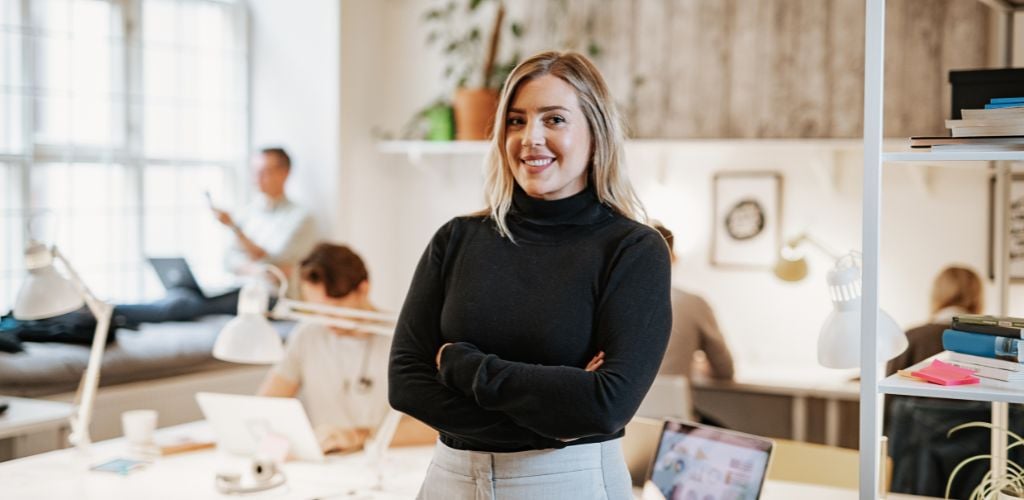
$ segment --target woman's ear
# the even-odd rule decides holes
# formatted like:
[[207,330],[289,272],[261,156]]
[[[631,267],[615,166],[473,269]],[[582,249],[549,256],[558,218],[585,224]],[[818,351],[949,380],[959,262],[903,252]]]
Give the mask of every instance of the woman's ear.
[[360,282],[357,286],[356,291],[362,296],[367,297],[369,294],[370,286],[368,280],[364,279],[364,280]]

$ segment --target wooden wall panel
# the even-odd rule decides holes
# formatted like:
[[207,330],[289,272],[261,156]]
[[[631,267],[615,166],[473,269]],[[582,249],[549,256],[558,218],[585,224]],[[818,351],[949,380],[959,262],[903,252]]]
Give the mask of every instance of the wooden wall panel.
[[[862,132],[864,13],[863,0],[531,0],[510,3],[510,13],[523,19],[528,31],[522,46],[524,56],[537,50],[569,48],[586,52],[592,43],[600,49],[596,60],[631,127],[632,136],[642,138],[772,138],[859,137]],[[887,4],[886,46],[885,133],[891,137],[944,133],[943,120],[949,116],[948,70],[984,67],[989,56],[989,9],[978,2],[965,0],[890,0]]]
[[863,123],[863,110],[864,30],[862,22],[851,22],[864,18],[864,0],[830,0],[826,43],[828,55],[825,70],[828,82],[827,97],[829,105],[828,112],[830,119],[830,135],[834,137],[858,137],[862,135]]

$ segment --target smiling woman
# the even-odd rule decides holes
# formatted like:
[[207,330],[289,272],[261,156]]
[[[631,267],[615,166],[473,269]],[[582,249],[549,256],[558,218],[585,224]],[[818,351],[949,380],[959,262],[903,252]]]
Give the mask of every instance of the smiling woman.
[[643,209],[625,175],[622,126],[603,79],[588,59],[576,53],[545,52],[531,57],[513,70],[503,89],[489,153],[485,211],[451,220],[435,234],[419,263],[396,327],[389,369],[389,396],[392,406],[440,430],[441,437],[419,499],[473,498],[630,498],[630,480],[619,444],[625,424],[631,419],[655,377],[668,337],[671,322],[668,248],[659,233],[643,223]]

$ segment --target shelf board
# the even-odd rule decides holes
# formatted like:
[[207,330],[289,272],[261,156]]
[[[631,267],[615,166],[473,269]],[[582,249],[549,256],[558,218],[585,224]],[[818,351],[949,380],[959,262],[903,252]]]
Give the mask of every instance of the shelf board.
[[[884,394],[980,401],[996,401],[1012,403],[1024,403],[1024,383],[1018,382],[1011,383],[980,377],[980,384],[953,386],[943,386],[923,381],[908,379],[895,374],[880,381],[878,385],[878,391]],[[941,353],[912,366],[909,370],[914,371],[930,364],[933,359],[945,360],[946,353]]]
[[882,162],[928,162],[951,161],[1024,161],[1024,151],[933,151],[929,149],[917,151],[882,152]]
[[379,152],[387,154],[460,154],[486,154],[490,141],[379,141],[376,146]]

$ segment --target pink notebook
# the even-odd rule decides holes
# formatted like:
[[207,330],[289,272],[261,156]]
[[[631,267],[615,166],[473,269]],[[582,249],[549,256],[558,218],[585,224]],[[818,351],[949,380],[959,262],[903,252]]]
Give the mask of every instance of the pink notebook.
[[914,376],[935,384],[947,386],[956,385],[966,385],[979,383],[979,378],[973,375],[973,371],[948,364],[938,360],[934,360],[930,365],[917,371],[910,373]]

